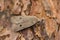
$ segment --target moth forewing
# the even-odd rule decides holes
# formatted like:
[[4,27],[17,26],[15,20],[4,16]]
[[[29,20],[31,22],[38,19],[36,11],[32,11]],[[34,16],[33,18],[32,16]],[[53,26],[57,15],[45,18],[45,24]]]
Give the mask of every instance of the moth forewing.
[[11,19],[12,26],[12,30],[17,31],[30,27],[39,21],[39,19],[37,17],[33,16],[12,16]]

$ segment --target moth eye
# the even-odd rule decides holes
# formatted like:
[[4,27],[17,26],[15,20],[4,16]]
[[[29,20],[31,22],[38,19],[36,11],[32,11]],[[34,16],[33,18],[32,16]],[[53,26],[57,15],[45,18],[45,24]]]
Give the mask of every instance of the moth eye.
[[22,25],[19,26],[22,27]]

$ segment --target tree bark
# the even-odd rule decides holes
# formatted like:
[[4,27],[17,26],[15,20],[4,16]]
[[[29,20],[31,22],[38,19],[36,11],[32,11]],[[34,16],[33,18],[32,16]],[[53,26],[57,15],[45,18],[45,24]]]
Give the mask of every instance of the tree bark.
[[[60,4],[60,0],[0,0],[0,40],[59,40],[60,38],[60,6],[59,8]],[[17,32],[15,32],[10,29],[12,24],[11,23],[11,16],[35,16],[40,19],[42,20],[39,22],[38,22],[31,27],[27,28]]]

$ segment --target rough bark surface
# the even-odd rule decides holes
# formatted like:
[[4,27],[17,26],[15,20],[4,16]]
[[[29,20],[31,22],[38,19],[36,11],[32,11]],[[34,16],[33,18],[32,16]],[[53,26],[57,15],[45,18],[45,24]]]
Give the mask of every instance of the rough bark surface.
[[[60,40],[60,0],[0,0],[0,40]],[[11,16],[35,16],[39,18],[40,20],[41,18],[41,21],[35,24],[31,27],[25,29],[17,32],[15,32],[10,29],[12,24],[11,23]]]

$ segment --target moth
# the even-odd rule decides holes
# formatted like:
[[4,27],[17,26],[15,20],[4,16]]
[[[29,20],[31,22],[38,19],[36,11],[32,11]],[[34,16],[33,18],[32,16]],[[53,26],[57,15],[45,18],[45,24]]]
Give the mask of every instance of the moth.
[[19,31],[24,29],[30,27],[35,24],[39,21],[40,21],[37,17],[33,16],[12,16],[11,19],[12,26],[11,29],[15,31]]

